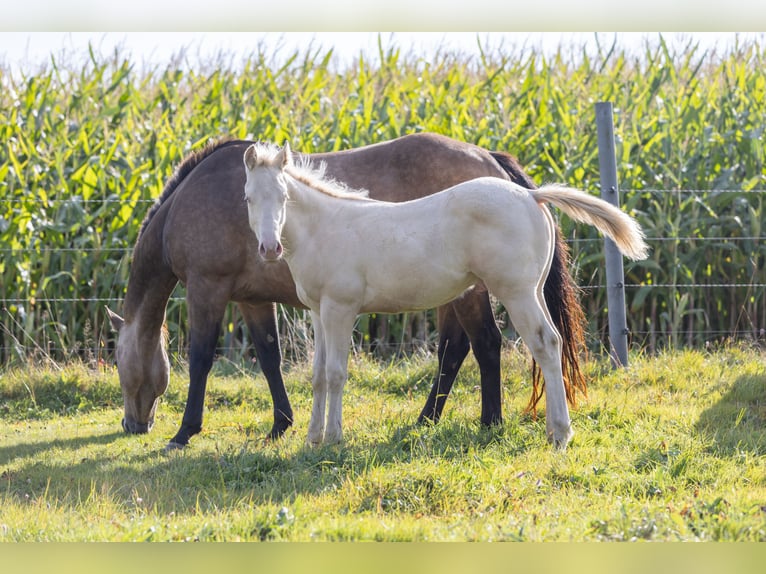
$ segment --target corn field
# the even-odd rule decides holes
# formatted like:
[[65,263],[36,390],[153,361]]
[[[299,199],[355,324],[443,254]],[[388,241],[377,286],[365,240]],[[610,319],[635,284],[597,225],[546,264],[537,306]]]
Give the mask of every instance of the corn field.
[[[12,72],[0,67],[0,364],[33,358],[107,360],[112,341],[103,305],[119,308],[126,287],[131,253],[143,217],[184,155],[220,136],[290,142],[294,149],[308,153],[357,147],[420,131],[431,131],[515,155],[536,182],[563,182],[598,194],[599,178],[594,103],[613,102],[622,206],[641,221],[653,250],[649,259],[626,266],[628,321],[633,345],[655,350],[671,346],[704,346],[732,337],[759,338],[766,327],[766,309],[762,210],[766,185],[763,141],[766,118],[766,49],[754,41],[721,52],[704,51],[692,43],[675,52],[661,41],[636,56],[605,46],[597,56],[558,53],[550,58],[534,51],[492,51],[473,58],[445,51],[428,60],[381,43],[378,54],[341,69],[332,64],[332,51],[295,51],[284,64],[274,65],[265,46],[257,47],[240,63],[209,63],[190,70],[174,62],[143,70],[119,51],[104,59],[92,51],[79,63],[53,61],[36,72]],[[575,279],[581,286],[592,347],[598,350],[607,338],[602,243],[595,231],[562,218],[560,224],[573,249]],[[434,340],[432,313],[392,317],[379,337],[394,343]],[[172,347],[183,352],[186,319],[180,286],[167,308]],[[233,311],[228,314],[225,345],[244,338]],[[359,322],[360,340],[368,340],[371,319]],[[284,308],[285,319],[297,316]]]

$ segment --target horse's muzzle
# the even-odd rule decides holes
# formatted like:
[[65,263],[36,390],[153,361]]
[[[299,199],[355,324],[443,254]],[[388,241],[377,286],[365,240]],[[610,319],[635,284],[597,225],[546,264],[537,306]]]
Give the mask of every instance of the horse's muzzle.
[[122,420],[122,426],[124,431],[129,434],[144,434],[148,433],[151,429],[153,425],[153,421],[146,423],[139,423],[133,420],[128,420],[124,418]]
[[260,244],[259,249],[259,253],[262,258],[266,261],[276,261],[280,260],[283,254],[283,249],[282,244],[277,242],[274,246],[270,246],[268,247],[262,243]]

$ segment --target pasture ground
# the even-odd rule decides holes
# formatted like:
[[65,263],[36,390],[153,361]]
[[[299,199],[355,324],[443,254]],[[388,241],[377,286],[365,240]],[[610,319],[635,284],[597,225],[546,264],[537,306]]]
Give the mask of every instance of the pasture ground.
[[181,367],[173,372],[169,391],[160,404],[155,428],[148,435],[128,436],[121,432],[122,401],[115,368],[80,365],[5,369],[0,384],[0,541],[766,541],[766,356],[759,348],[732,346],[713,351],[675,351],[653,356],[632,356],[629,368],[613,371],[604,358],[588,361],[589,394],[572,413],[576,437],[566,452],[554,452],[545,441],[543,411],[537,420],[522,413],[529,395],[529,357],[511,347],[503,352],[505,424],[488,430],[479,426],[478,368],[468,358],[439,425],[420,427],[414,424],[429,387],[434,364],[430,356],[383,364],[359,355],[353,358],[344,404],[344,444],[313,449],[304,446],[311,399],[308,365],[290,367],[286,379],[297,422],[281,441],[263,441],[271,423],[271,406],[263,375],[218,362],[209,381],[203,432],[184,450],[166,455],[162,449],[179,424],[186,393],[186,373]]

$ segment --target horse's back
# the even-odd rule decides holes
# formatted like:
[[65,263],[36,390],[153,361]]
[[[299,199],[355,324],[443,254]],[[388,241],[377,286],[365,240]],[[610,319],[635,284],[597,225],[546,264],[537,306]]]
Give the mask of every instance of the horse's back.
[[353,223],[369,237],[373,230],[380,235],[380,242],[393,242],[398,235],[402,241],[415,242],[427,246],[428,252],[437,251],[440,245],[482,243],[475,237],[487,235],[513,241],[536,235],[536,229],[548,226],[541,206],[526,188],[507,180],[484,176],[466,181],[430,195],[404,202],[348,202],[347,207],[352,210]]
[[550,270],[555,248],[555,224],[547,207],[537,202],[527,189],[511,182],[498,181],[493,178],[483,178],[468,182],[454,188],[462,199],[455,209],[462,211],[463,229],[459,232],[465,244],[467,263],[471,272],[483,282],[491,293],[497,296],[507,305],[518,297],[529,302],[540,300],[540,291]]
[[312,160],[326,162],[327,175],[341,181],[351,187],[368,189],[371,197],[385,201],[402,202],[433,194],[470,179],[487,176],[508,180],[508,176],[491,153],[475,145],[454,140],[442,135],[430,133],[409,134],[393,140],[344,151],[311,155]]

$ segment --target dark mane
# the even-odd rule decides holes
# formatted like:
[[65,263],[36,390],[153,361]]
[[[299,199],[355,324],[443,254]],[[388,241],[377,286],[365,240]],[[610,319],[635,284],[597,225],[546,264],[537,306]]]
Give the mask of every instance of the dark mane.
[[241,143],[242,140],[237,140],[230,137],[224,137],[209,142],[203,149],[189,153],[184,159],[174,173],[167,181],[163,191],[160,196],[150,209],[142,222],[138,237],[140,239],[151,220],[156,213],[164,203],[173,193],[178,186],[203,160],[216,151],[226,146]]

